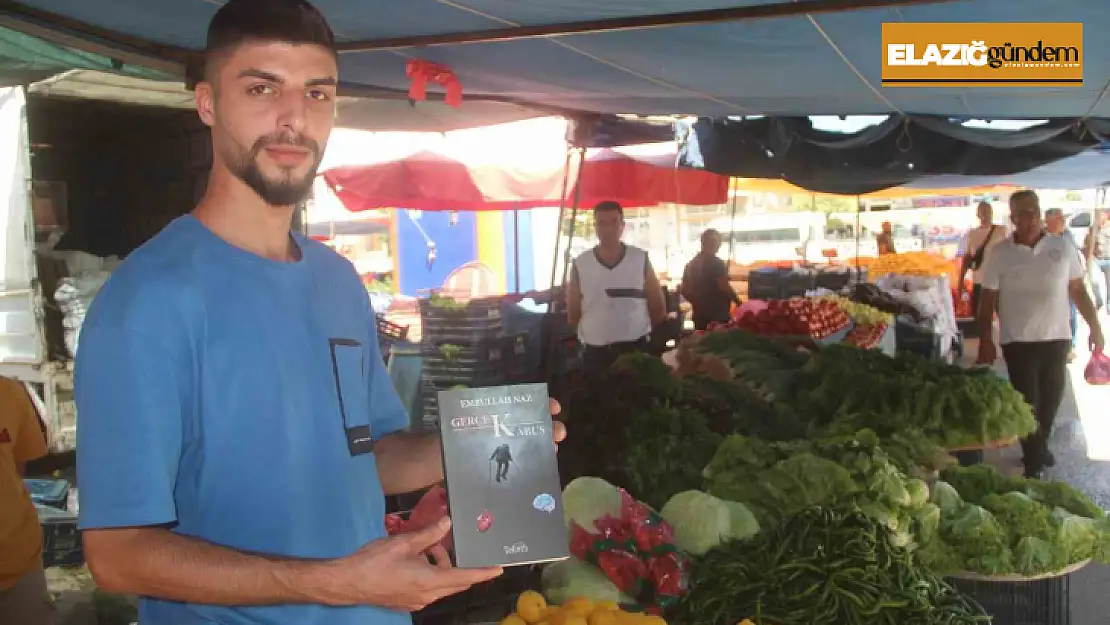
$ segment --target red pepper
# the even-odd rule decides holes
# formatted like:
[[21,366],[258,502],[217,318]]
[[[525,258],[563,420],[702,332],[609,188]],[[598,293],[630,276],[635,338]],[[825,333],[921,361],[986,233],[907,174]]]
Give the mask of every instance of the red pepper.
[[618,589],[627,594],[634,597],[638,596],[641,587],[644,581],[649,578],[649,571],[643,562],[634,555],[625,551],[612,550],[602,552],[597,555],[597,565],[605,573],[606,577],[616,585]]

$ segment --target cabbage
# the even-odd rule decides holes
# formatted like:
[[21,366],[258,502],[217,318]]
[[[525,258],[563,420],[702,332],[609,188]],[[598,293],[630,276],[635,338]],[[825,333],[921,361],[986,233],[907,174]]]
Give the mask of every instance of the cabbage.
[[935,538],[939,527],[941,515],[941,509],[935,504],[931,503],[927,503],[914,513],[914,523],[915,531],[921,543],[928,543]]
[[1067,563],[1061,562],[1053,545],[1046,541],[1035,537],[1023,537],[1018,543],[1014,551],[1014,564],[1018,573],[1027,576],[1034,576],[1057,571],[1065,567]]
[[938,506],[945,516],[951,515],[959,511],[964,504],[959,494],[952,486],[942,481],[938,481],[933,484],[931,491],[930,501]]
[[1062,508],[1057,508],[1053,514],[1059,524],[1058,534],[1056,542],[1059,547],[1066,555],[1068,564],[1079,562],[1093,557],[1100,548],[1101,531],[1095,520],[1072,514]]
[[919,479],[911,479],[906,482],[905,487],[910,497],[910,503],[908,507],[914,510],[920,509],[928,503],[929,497],[929,489],[925,482]]
[[759,531],[759,526],[751,512],[743,504],[724,501],[701,491],[690,490],[676,494],[666,503],[660,512],[661,517],[673,527],[677,546],[688,553],[695,555],[702,555],[726,541],[748,537]]
[[550,604],[560,605],[575,597],[584,597],[594,601],[610,601],[618,603],[633,603],[632,599],[622,594],[613,582],[609,580],[601,570],[590,564],[573,557],[569,559],[553,563],[544,568],[541,578],[541,587],[546,598]]
[[991,513],[982,507],[972,504],[968,504],[949,517],[948,529],[951,536],[961,543],[971,543],[983,540],[993,540],[1000,536],[1001,530],[997,521]]
[[874,471],[867,478],[867,489],[872,493],[876,494],[880,499],[888,502],[894,506],[901,507],[909,507],[911,503],[911,496],[906,487],[905,477],[892,465],[874,465]]
[[564,512],[568,528],[574,523],[591,533],[597,533],[593,522],[605,516],[619,517],[621,513],[622,499],[620,490],[602,479],[593,477],[581,477],[572,481],[565,487],[562,497]]

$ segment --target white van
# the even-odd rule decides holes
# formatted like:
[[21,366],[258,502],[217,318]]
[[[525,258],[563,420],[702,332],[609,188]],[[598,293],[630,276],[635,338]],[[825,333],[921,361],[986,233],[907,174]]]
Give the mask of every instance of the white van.
[[820,247],[824,239],[825,218],[823,214],[800,212],[738,216],[716,219],[707,226],[722,233],[723,244],[719,254],[723,260],[728,260],[731,252],[732,262],[744,265],[762,261],[787,261],[820,260]]
[[[51,451],[66,451],[75,448],[76,415],[72,397],[74,320],[80,318],[80,307],[64,316],[55,294],[62,279],[81,274],[74,290],[94,289],[112,265],[99,259],[122,258],[155,234],[172,219],[191,210],[206,187],[211,156],[209,135],[194,110],[38,95],[21,87],[0,88],[0,223],[4,227],[0,260],[0,375],[20,380],[29,389],[47,428]],[[91,298],[82,296],[82,306]]]

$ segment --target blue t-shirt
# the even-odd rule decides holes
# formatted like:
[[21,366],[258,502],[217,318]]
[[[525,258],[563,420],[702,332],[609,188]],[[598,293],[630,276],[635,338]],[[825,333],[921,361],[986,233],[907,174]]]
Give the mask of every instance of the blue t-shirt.
[[[80,522],[82,529],[166,525],[178,533],[242,551],[298,558],[340,558],[384,535],[384,500],[373,453],[352,453],[347,431],[367,425],[374,440],[407,426],[407,414],[393,388],[379,352],[374,320],[366,292],[350,263],[322,244],[297,237],[303,256],[299,262],[277,263],[230,245],[191,216],[180,217],[120,265],[97,296],[82,327],[76,367],[75,393],[79,419]],[[389,625],[410,623],[410,615],[371,607],[339,608],[311,605],[230,608],[146,599],[139,608],[142,625]]]

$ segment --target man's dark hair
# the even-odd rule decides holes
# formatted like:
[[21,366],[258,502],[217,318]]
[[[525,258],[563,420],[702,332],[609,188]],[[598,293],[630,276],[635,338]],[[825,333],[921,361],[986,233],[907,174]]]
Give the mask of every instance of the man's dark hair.
[[211,79],[214,62],[229,51],[246,42],[277,42],[297,44],[315,44],[335,52],[335,37],[325,18],[316,7],[305,0],[230,0],[215,13],[209,24],[204,55],[204,70],[206,79]]
[[1012,193],[1008,201],[1012,207],[1014,203],[1022,200],[1031,199],[1036,202],[1039,207],[1039,199],[1035,191],[1031,189],[1023,189]]
[[594,208],[594,213],[600,212],[613,211],[619,214],[622,219],[624,219],[623,208],[619,202],[608,200],[597,203]]

